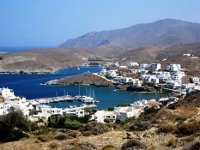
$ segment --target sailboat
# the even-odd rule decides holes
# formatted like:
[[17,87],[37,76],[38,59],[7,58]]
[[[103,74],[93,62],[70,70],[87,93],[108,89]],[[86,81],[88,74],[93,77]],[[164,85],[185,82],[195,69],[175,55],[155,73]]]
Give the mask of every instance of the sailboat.
[[68,92],[66,96],[65,90],[64,88],[64,97],[65,101],[72,102],[73,102],[74,99],[73,98],[71,95],[68,95]]
[[82,96],[80,94],[80,85],[79,88],[79,94],[75,96],[74,97],[75,100],[82,101]]

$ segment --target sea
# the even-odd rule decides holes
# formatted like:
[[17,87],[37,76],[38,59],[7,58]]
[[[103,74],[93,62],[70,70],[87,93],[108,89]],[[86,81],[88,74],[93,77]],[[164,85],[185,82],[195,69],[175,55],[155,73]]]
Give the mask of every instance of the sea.
[[[49,97],[62,96],[68,94],[72,96],[81,95],[89,95],[93,90],[96,100],[100,101],[97,103],[98,109],[105,109],[109,107],[114,107],[120,104],[129,103],[133,103],[136,101],[144,99],[148,100],[153,99],[158,99],[162,97],[166,97],[166,94],[156,94],[134,93],[130,93],[126,91],[120,91],[114,88],[104,87],[99,87],[84,85],[80,86],[70,85],[45,85],[44,83],[50,80],[63,78],[66,77],[94,73],[101,72],[99,71],[103,68],[99,66],[81,66],[79,70],[77,67],[67,68],[60,70],[54,74],[0,74],[0,88],[5,87],[9,87],[7,88],[13,89],[16,96],[24,96],[28,100],[38,98],[45,98]],[[78,106],[82,103],[78,101],[73,102],[65,102],[49,103],[50,106],[60,108],[65,108],[70,106],[68,105],[74,105]]]

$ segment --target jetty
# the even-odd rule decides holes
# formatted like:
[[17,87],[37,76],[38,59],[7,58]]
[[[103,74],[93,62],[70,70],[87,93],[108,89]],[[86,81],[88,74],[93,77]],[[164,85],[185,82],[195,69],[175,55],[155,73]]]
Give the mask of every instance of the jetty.
[[70,95],[63,95],[65,96],[60,96],[52,97],[42,98],[30,99],[27,101],[33,102],[37,102],[41,104],[50,103],[54,103],[64,101],[73,102],[74,98]]

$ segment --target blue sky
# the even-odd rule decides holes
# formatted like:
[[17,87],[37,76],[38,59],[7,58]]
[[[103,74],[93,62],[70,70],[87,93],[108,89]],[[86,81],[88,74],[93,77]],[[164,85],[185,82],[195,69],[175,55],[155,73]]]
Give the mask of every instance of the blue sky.
[[148,23],[163,19],[170,18],[193,22],[200,23],[200,0],[0,0],[0,47],[55,47],[69,39],[76,38],[89,32],[119,29],[142,23]]

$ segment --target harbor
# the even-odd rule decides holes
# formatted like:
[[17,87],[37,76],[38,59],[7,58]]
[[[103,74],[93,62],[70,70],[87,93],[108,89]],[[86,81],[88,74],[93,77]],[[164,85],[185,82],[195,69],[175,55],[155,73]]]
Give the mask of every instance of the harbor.
[[42,105],[52,103],[65,102],[69,102],[80,101],[82,103],[79,107],[75,105],[69,105],[69,107],[63,109],[66,111],[70,109],[71,110],[73,110],[83,108],[95,108],[99,107],[94,103],[100,102],[98,101],[93,99],[92,97],[88,96],[79,96],[81,95],[77,96],[73,97],[73,96],[67,94],[67,95],[52,97],[43,98],[29,99],[28,101],[31,103],[37,105],[35,104]]

